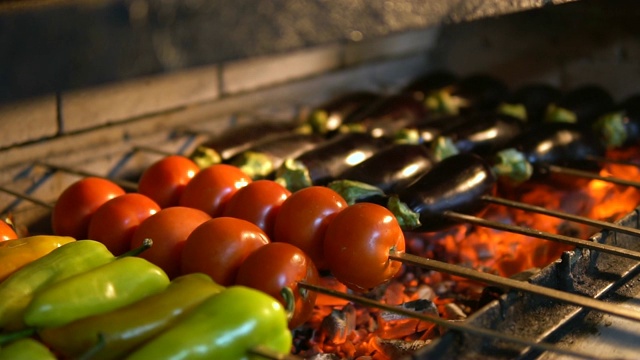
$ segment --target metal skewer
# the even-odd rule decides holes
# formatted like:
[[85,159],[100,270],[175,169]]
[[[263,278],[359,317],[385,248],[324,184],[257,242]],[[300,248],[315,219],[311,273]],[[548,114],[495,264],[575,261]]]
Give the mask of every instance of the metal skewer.
[[[361,296],[346,293],[304,282],[299,282],[298,285],[303,288],[368,306],[378,308],[385,311],[391,312],[429,322],[448,329],[462,332],[474,334],[479,336],[502,340],[541,350],[582,358],[589,359],[593,358],[592,354],[582,353],[562,348],[555,345],[541,342],[537,342],[511,335],[462,323],[452,322],[430,315],[399,307],[391,306],[372,299]],[[393,260],[405,261],[404,257],[394,257]]]
[[622,179],[616,177],[610,176],[602,176],[588,171],[584,171],[555,165],[548,165],[544,168],[550,172],[559,174],[568,175],[586,178],[599,180],[616,184],[625,186],[629,186],[633,187],[640,188],[640,182]]
[[552,233],[526,228],[519,226],[501,223],[480,218],[475,216],[449,211],[444,211],[441,215],[453,220],[475,224],[481,226],[510,232],[562,243],[582,248],[599,251],[626,258],[640,261],[640,252],[600,243]]
[[636,321],[640,321],[640,312],[635,311],[621,306],[612,306],[612,304],[584,296],[566,292],[529,283],[483,272],[469,268],[400,252],[392,252],[389,256],[390,259],[432,270],[438,271],[474,280],[491,285],[495,285],[543,296],[574,305],[590,309]]
[[541,207],[520,202],[497,197],[486,195],[481,197],[481,200],[495,204],[502,205],[519,209],[538,213],[551,216],[558,218],[596,227],[612,230],[634,236],[640,236],[640,229],[637,229],[608,222],[596,220],[585,217],[548,209]]
[[109,178],[97,175],[96,174],[77,169],[72,168],[61,165],[53,164],[41,161],[35,161],[34,164],[56,170],[63,171],[68,173],[86,177],[101,177],[113,182],[120,186],[126,190],[131,191],[137,191],[138,186],[137,183],[125,180]]
[[638,167],[640,166],[640,163],[628,160],[611,159],[606,157],[591,155],[584,157],[588,160],[604,163],[616,164],[621,165],[629,166]]
[[26,194],[15,191],[2,186],[0,186],[0,191],[31,202],[33,203],[50,209],[53,208],[53,204],[46,202]]

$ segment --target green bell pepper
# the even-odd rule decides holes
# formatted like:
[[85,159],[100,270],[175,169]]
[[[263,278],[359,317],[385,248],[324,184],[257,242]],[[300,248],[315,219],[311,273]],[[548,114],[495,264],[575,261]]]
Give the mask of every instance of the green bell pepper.
[[223,286],[216,283],[208,275],[201,273],[192,273],[175,278],[164,291],[148,297],[120,309],[110,312],[83,318],[62,326],[42,329],[39,333],[40,340],[65,358],[78,358],[91,353],[91,360],[120,359],[134,348],[163,331],[207,298],[224,290]]
[[288,326],[286,311],[278,301],[266,293],[243,286],[231,286],[224,291],[207,299],[184,318],[169,329],[146,343],[127,357],[128,360],[167,359],[252,359],[251,350],[258,347],[269,349],[281,354],[289,354],[292,346],[292,336]]
[[102,243],[91,240],[81,240],[68,243],[52,251],[46,255],[29,263],[10,275],[7,279],[0,283],[0,329],[7,330],[18,330],[24,328],[23,313],[37,290],[72,276],[113,261],[115,257]]
[[10,343],[0,349],[0,360],[56,360],[56,356],[42,343],[32,338],[23,338]]
[[151,295],[156,294],[166,289],[170,282],[168,276],[161,268],[143,258],[130,256],[117,259],[108,263],[68,278],[46,287],[37,292],[24,312],[24,321],[26,325],[37,328],[60,326],[85,317],[115,310]]

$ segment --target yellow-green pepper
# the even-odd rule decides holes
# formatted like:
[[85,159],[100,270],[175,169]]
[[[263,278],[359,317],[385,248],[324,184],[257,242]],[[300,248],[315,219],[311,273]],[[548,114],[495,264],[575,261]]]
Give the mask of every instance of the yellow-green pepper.
[[170,326],[207,298],[222,291],[224,287],[214,282],[208,275],[201,273],[191,273],[173,279],[167,289],[155,295],[150,296],[118,310],[93,316],[83,318],[62,326],[43,329],[39,333],[40,339],[47,345],[66,358],[77,358],[92,352],[91,360],[119,359],[140,344],[158,334]]
[[73,237],[63,236],[38,235],[9,240],[0,242],[0,282],[5,280],[8,276],[27,264],[49,253],[53,250],[65,244],[75,241]]
[[56,356],[42,343],[32,338],[23,338],[10,343],[0,349],[0,360],[56,360]]
[[60,326],[85,317],[115,310],[162,291],[166,289],[170,282],[169,277],[161,268],[147,260],[140,257],[129,256],[120,258],[43,288],[36,293],[24,312],[24,321],[26,325],[37,328]]
[[240,360],[252,358],[250,350],[260,346],[282,354],[290,354],[292,343],[292,336],[288,326],[286,311],[278,301],[266,293],[243,286],[231,286],[224,291],[207,299],[181,320],[166,331],[151,340],[135,351],[126,360],[193,359],[235,359]]
[[55,249],[46,255],[31,262],[12,274],[0,284],[0,329],[7,330],[18,330],[24,328],[23,315],[24,311],[32,299],[35,292],[44,287],[114,260],[114,256],[102,243],[91,240],[80,240],[71,242]]

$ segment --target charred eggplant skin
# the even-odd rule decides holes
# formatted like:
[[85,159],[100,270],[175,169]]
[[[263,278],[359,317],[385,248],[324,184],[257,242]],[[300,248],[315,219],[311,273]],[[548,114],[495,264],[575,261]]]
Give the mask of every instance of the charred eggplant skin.
[[602,115],[613,110],[615,103],[610,93],[601,86],[594,84],[585,84],[574,89],[568,92],[561,97],[558,102],[549,104],[545,114],[545,121],[554,122],[583,123],[590,126]]
[[443,230],[457,223],[443,215],[446,210],[471,215],[481,215],[489,204],[481,199],[483,195],[495,195],[497,179],[492,170],[491,165],[483,158],[473,153],[462,153],[442,160],[412,184],[397,193],[398,199],[414,212],[419,214],[421,226],[411,230],[426,232]]
[[344,132],[350,132],[355,131],[368,133],[375,137],[391,137],[399,130],[422,120],[427,116],[427,112],[421,102],[417,100],[412,96],[407,94],[396,94],[383,97],[369,106],[345,118],[341,130]]
[[336,179],[341,180],[348,180],[362,182],[377,187],[385,193],[395,193],[401,189],[406,187],[412,183],[420,176],[431,169],[436,162],[427,147],[417,144],[396,144],[378,152],[366,160],[343,171]]
[[358,90],[341,94],[331,98],[323,103],[313,108],[310,112],[307,118],[307,122],[316,133],[325,134],[331,134],[338,130],[342,124],[344,120],[352,114],[356,113],[380,99],[382,95],[373,91],[363,90]]

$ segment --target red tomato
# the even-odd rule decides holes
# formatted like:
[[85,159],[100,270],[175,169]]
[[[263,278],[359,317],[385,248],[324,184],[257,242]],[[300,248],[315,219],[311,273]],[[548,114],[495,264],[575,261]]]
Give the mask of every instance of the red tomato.
[[253,251],[270,242],[266,234],[257,226],[245,220],[228,217],[218,217],[207,221],[196,228],[187,239],[182,250],[181,263],[182,274],[200,272],[210,275],[214,281],[226,287],[234,284],[237,271],[240,265]]
[[324,242],[324,249],[329,269],[337,279],[351,289],[357,291],[367,291],[388,281],[400,271],[402,263],[388,259],[391,250],[402,252],[405,250],[405,241],[403,232],[394,215],[385,207],[371,203],[356,203],[343,210],[333,218],[326,231]]
[[153,164],[144,171],[139,180],[138,188],[138,192],[147,196],[156,202],[162,208],[178,205],[180,197],[186,185],[201,170],[193,161],[186,157],[178,155],[172,155],[163,158]]
[[155,264],[164,270],[170,278],[174,278],[180,274],[180,262],[182,249],[186,240],[193,230],[205,222],[212,218],[202,211],[195,209],[177,206],[164,209],[142,221],[134,233],[131,242],[131,249],[141,247],[145,238],[149,238],[153,241],[153,245],[148,249],[141,253],[139,256],[146,259]]
[[292,329],[306,322],[311,317],[315,304],[317,293],[299,287],[298,283],[302,281],[312,284],[319,284],[319,278],[318,271],[310,257],[300,249],[290,244],[284,243],[270,243],[259,248],[246,258],[239,268],[236,280],[236,285],[242,285],[257,289],[269,294],[280,301],[287,308],[287,302],[281,292],[283,288],[290,288],[295,307],[289,322],[289,327]]
[[311,186],[295,192],[283,202],[276,218],[272,241],[291,243],[304,251],[311,257],[318,269],[323,270],[327,269],[323,247],[323,241],[326,228],[332,217],[343,209],[347,207],[346,201],[336,192],[330,188],[319,186]]
[[4,221],[0,221],[0,241],[4,241],[9,240],[16,239],[19,237],[18,236],[12,226],[8,224]]
[[52,224],[54,235],[70,236],[76,239],[82,239],[87,238],[89,224],[93,215],[98,208],[109,200],[118,196],[124,195],[125,191],[118,185],[106,179],[94,177],[87,177],[72,184],[64,190],[57,200],[52,211]]
[[230,199],[227,203],[222,215],[246,220],[258,226],[271,238],[273,237],[273,229],[275,222],[276,216],[283,202],[291,195],[290,191],[275,181],[267,180],[257,180],[238,190]]
[[251,178],[238,168],[234,166],[226,164],[215,164],[200,171],[189,183],[185,188],[180,200],[180,205],[183,206],[199,209],[207,213],[212,217],[216,217],[221,215],[228,200],[241,188],[252,182]]
[[94,240],[101,242],[115,255],[119,255],[129,250],[131,241],[133,234],[141,222],[161,210],[158,204],[145,195],[134,193],[129,193],[113,198],[105,203],[97,209],[89,224],[88,234],[88,238]]

